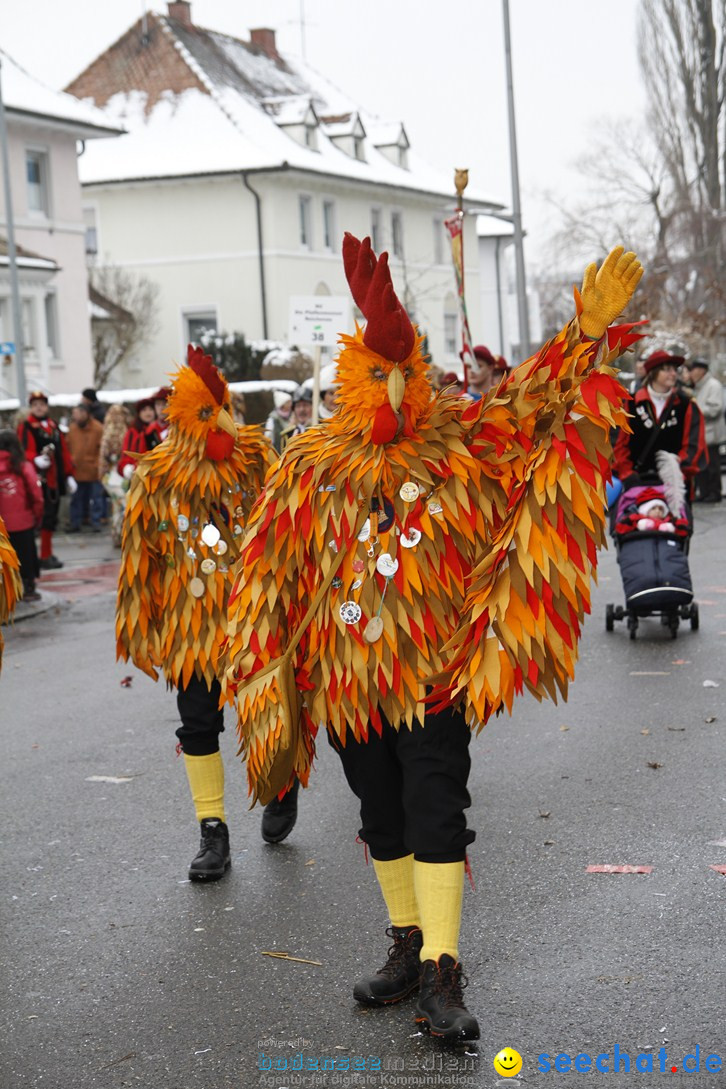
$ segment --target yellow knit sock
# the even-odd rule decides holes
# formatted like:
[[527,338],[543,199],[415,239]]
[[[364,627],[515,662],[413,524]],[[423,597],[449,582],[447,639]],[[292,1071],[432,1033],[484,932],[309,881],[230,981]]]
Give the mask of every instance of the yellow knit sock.
[[413,884],[414,863],[413,854],[396,859],[384,861],[373,858],[373,864],[385,903],[389,913],[391,924],[395,927],[420,926],[420,917]]
[[185,753],[184,758],[189,783],[198,821],[208,818],[218,818],[226,823],[224,805],[224,770],[221,753],[219,751],[203,756],[192,756]]
[[429,863],[414,861],[413,866],[415,897],[419,907],[424,941],[420,956],[421,961],[437,960],[444,952],[458,961],[458,940],[460,931],[465,865],[464,861],[451,863]]

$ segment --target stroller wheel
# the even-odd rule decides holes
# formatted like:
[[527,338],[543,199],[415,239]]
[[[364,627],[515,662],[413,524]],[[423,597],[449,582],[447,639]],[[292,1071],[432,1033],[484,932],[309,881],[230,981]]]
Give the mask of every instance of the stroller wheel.
[[606,631],[611,632],[614,630],[614,614],[615,612],[613,604],[607,604],[606,606],[605,623]]
[[695,602],[690,605],[690,623],[692,631],[697,631],[699,628],[699,611],[698,606]]

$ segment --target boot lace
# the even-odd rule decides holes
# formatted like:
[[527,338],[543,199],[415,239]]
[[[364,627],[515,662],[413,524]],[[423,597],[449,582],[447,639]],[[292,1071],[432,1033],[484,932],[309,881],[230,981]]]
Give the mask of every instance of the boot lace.
[[413,956],[412,941],[413,935],[417,933],[416,929],[411,930],[408,934],[402,935],[397,934],[391,926],[384,931],[388,937],[392,939],[393,943],[388,950],[386,964],[376,974],[387,977],[395,977],[408,959]]
[[439,968],[437,989],[441,997],[444,1008],[466,1008],[464,1003],[463,990],[468,984],[468,979],[463,972],[460,963]]

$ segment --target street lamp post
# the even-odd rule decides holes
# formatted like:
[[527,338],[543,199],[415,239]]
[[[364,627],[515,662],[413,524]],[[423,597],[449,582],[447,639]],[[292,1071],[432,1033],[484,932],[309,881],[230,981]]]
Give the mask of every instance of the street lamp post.
[[2,63],[0,58],[0,142],[2,153],[5,212],[8,253],[8,263],[12,302],[15,349],[17,395],[21,406],[26,403],[26,387],[24,365],[22,319],[18,278],[11,190],[7,132],[2,91],[1,71]]
[[514,237],[516,284],[518,311],[519,337],[519,354],[522,359],[528,358],[530,353],[530,341],[522,226],[516,133],[511,52],[511,43],[508,0],[503,0],[503,14],[507,84],[511,176]]

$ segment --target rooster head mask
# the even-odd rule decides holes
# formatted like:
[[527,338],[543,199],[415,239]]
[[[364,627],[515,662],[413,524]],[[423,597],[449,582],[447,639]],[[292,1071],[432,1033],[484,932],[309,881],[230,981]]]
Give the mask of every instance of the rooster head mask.
[[237,431],[229,410],[229,392],[227,383],[212,361],[200,348],[189,344],[187,352],[187,366],[182,367],[173,377],[171,397],[168,402],[167,414],[169,422],[185,445],[195,449],[199,456],[219,462],[230,457],[234,448]]

